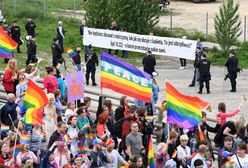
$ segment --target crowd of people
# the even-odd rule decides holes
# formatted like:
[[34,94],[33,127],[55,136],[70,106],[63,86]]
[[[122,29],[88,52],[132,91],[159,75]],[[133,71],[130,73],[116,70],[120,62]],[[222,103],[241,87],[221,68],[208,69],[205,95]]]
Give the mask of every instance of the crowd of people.
[[[98,109],[95,117],[90,113],[91,101],[91,97],[85,97],[83,101],[71,102],[67,102],[66,90],[66,86],[60,73],[55,67],[47,67],[47,74],[44,78],[43,83],[44,91],[46,92],[49,103],[43,110],[44,115],[43,120],[44,124],[28,126],[23,119],[24,115],[21,109],[23,103],[28,80],[32,80],[36,83],[36,77],[38,73],[38,69],[30,65],[23,70],[18,70],[16,59],[10,59],[7,66],[3,79],[3,85],[7,94],[7,102],[1,109],[1,128],[8,126],[7,130],[1,129],[1,141],[0,164],[11,167],[40,167],[44,168],[49,167],[120,167],[123,165],[127,167],[137,167],[142,168],[148,166],[147,153],[149,143],[149,139],[153,132],[154,127],[152,122],[145,117],[150,113],[149,106],[138,103],[135,105],[130,104],[128,97],[122,96],[120,100],[120,104],[115,110],[111,101],[100,95]],[[200,125],[200,129],[197,127],[192,130],[186,130],[166,122],[166,101],[163,101],[162,108],[164,110],[163,115],[163,133],[161,141],[157,146],[155,158],[157,168],[172,167],[213,167],[213,160],[218,159],[219,167],[227,167],[226,165],[234,163],[238,167],[243,167],[248,166],[246,150],[247,137],[246,133],[248,128],[242,121],[227,121],[227,117],[232,117],[239,113],[242,103],[233,113],[226,113],[226,108],[225,103],[221,102],[218,107],[218,113],[216,113],[216,126],[213,127],[207,124],[207,114],[202,112],[202,121]],[[213,149],[208,132],[212,132],[216,133],[214,141],[219,148],[218,158],[214,157]],[[23,134],[31,137],[28,144],[21,144],[21,137]],[[152,102],[157,103],[157,93],[158,89],[155,84]],[[200,132],[203,132],[205,139],[200,139]],[[68,136],[70,140],[66,141],[64,136]]]
[[[120,167],[139,168],[149,168],[148,155],[149,138],[153,135],[155,121],[148,118],[156,111],[154,107],[158,102],[158,95],[159,89],[155,71],[156,59],[150,51],[143,59],[144,70],[153,76],[153,83],[151,103],[147,103],[137,100],[132,104],[127,96],[121,96],[119,107],[115,108],[110,99],[106,99],[100,92],[98,108],[96,114],[91,113],[91,96],[75,102],[67,102],[66,86],[63,75],[57,65],[64,62],[62,55],[64,51],[63,42],[66,32],[63,27],[63,23],[59,20],[57,30],[57,35],[51,47],[53,56],[52,67],[46,67],[47,74],[44,78],[42,88],[46,94],[49,103],[43,109],[43,124],[30,125],[25,123],[25,114],[22,109],[26,90],[30,80],[38,84],[39,69],[31,64],[37,61],[32,51],[27,50],[27,60],[25,69],[21,70],[17,68],[17,60],[13,59],[7,60],[7,66],[2,81],[3,86],[7,94],[7,101],[1,109],[0,167],[49,168],[116,168]],[[226,113],[226,106],[224,102],[219,103],[215,126],[209,125],[207,121],[207,113],[202,112],[202,122],[191,130],[180,128],[176,125],[167,123],[166,118],[166,99],[161,106],[161,116],[157,120],[163,124],[161,141],[155,149],[155,162],[156,168],[188,168],[214,168],[214,161],[218,160],[218,167],[227,168],[233,165],[237,168],[248,168],[247,153],[248,138],[247,134],[248,128],[242,120],[228,121],[227,117],[233,117],[239,113],[243,103],[234,111],[230,113]],[[195,82],[200,82],[199,94],[202,94],[203,83],[206,83],[207,93],[210,93],[209,83],[210,77],[210,63],[205,59],[206,55],[202,52],[202,48],[198,46],[196,50],[196,55],[194,76],[190,87],[195,86]],[[89,78],[91,73],[92,85],[96,87],[95,73],[98,62],[97,54],[91,45],[85,47],[86,77],[86,85],[89,85]],[[226,62],[232,86],[232,92],[236,91],[237,61],[234,57],[234,53],[230,52],[230,59]],[[35,25],[30,17],[26,26],[27,34],[31,36],[31,40],[27,45],[35,46]],[[72,58],[77,71],[81,70],[80,48],[76,48],[77,56]],[[215,132],[214,143],[210,141],[209,132]],[[119,31],[117,24],[113,20],[111,29]],[[214,154],[213,146],[218,147],[218,158]],[[79,31],[83,38],[83,30],[84,24],[83,21]],[[23,142],[23,136],[31,137],[26,143]],[[127,52],[123,50],[124,58],[128,57]],[[15,21],[15,32],[19,31]],[[236,66],[235,70],[229,67]],[[10,36],[15,40],[15,35]],[[119,54],[116,49],[115,55]]]

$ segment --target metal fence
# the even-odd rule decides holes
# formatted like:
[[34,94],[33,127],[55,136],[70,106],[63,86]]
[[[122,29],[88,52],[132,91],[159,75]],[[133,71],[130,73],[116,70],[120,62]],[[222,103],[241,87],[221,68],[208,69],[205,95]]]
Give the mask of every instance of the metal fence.
[[[182,28],[188,31],[192,32],[196,32],[196,31],[204,33],[205,38],[208,39],[210,34],[214,34],[215,33],[214,22],[215,13],[208,13],[210,12],[202,13],[194,13],[192,10],[191,13],[187,11],[188,12],[178,14],[174,14],[172,11],[168,16],[164,16],[160,17],[159,26],[161,27],[165,27],[169,28],[170,31],[174,31],[177,28]],[[239,38],[239,40],[244,41],[246,41],[247,37],[247,17],[245,16],[240,16],[240,19],[242,23],[241,26],[242,33]]]
[[77,18],[79,14],[80,14],[82,18],[83,8],[85,5],[86,1],[84,0],[0,0],[0,7],[3,12],[3,14],[7,12],[7,13],[11,13],[15,15],[17,15],[24,10],[31,10],[31,14],[36,13],[40,15],[43,15],[44,19],[48,14],[56,14],[60,16],[65,16],[70,15],[70,17],[72,17]]

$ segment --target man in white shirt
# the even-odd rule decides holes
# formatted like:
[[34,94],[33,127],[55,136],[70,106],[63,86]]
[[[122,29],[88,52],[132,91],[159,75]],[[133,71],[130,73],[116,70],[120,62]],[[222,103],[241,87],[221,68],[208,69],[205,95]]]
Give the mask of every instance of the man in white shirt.
[[193,158],[191,162],[191,168],[195,168],[194,165],[195,160],[199,159],[203,161],[203,168],[208,168],[207,162],[205,158],[205,155],[206,157],[208,151],[208,147],[205,145],[200,145],[199,148],[198,152]]
[[107,152],[110,157],[111,155],[112,160],[112,163],[108,163],[106,164],[106,168],[115,168],[119,167],[121,167],[119,166],[124,164],[126,166],[130,165],[122,158],[122,157],[118,152],[118,151],[114,149],[115,143],[113,139],[111,138],[107,139],[107,140],[105,144],[107,145]]
[[236,150],[237,154],[236,154],[231,157],[231,161],[233,161],[235,165],[235,168],[248,168],[248,154],[246,154],[246,144],[240,144],[238,145]]

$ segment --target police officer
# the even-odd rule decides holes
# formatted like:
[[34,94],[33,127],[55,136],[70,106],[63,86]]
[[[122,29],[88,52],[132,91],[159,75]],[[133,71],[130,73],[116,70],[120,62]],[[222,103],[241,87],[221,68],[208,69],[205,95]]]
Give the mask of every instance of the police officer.
[[92,86],[96,86],[97,85],[95,81],[95,76],[96,66],[98,66],[98,58],[95,51],[93,51],[93,49],[92,45],[89,45],[88,48],[89,49],[87,53],[85,54],[86,70],[86,85],[89,85],[89,77],[91,72]]
[[17,47],[17,52],[20,53],[21,53],[20,48],[21,43],[22,45],[22,41],[20,39],[21,35],[21,31],[19,26],[18,26],[16,21],[11,22],[13,23],[13,26],[10,28],[11,32],[11,36],[13,40],[17,42],[18,46]]
[[230,51],[228,60],[226,61],[225,65],[227,68],[228,72],[227,76],[230,80],[231,84],[231,88],[233,88],[229,91],[232,92],[236,92],[236,83],[237,73],[239,68],[238,67],[238,59],[235,55],[235,52],[234,51]]
[[57,67],[55,66],[59,63],[62,64],[64,60],[63,59],[62,55],[63,51],[61,47],[57,38],[55,38],[54,37],[53,42],[51,46],[52,54],[52,63],[53,67]]
[[35,37],[35,32],[36,24],[33,22],[31,17],[30,16],[27,20],[27,22],[25,26],[25,28],[28,36],[29,35],[33,37]]
[[10,36],[11,36],[11,31],[8,26],[8,24],[5,20],[5,22],[3,22],[3,29],[6,33],[7,34]]
[[188,86],[190,87],[194,87],[197,80],[198,80],[199,76],[199,70],[200,69],[196,68],[196,66],[201,59],[201,56],[204,54],[200,47],[197,47],[195,56],[194,65],[194,73],[192,81],[190,85]]
[[156,61],[155,57],[150,50],[149,52],[148,50],[146,57],[145,55],[142,62],[144,71],[151,75],[152,75],[152,74],[155,70]]
[[196,67],[199,68],[199,76],[200,74],[199,83],[200,81],[199,92],[197,93],[202,94],[202,90],[204,85],[203,86],[204,81],[206,86],[207,92],[207,94],[210,94],[210,90],[209,81],[211,80],[210,69],[211,62],[210,61],[206,59],[206,55],[204,54],[203,54],[200,61],[197,63]]
[[30,62],[33,63],[37,62],[37,58],[36,56],[37,48],[36,39],[35,37],[31,37],[27,42],[27,55],[26,66],[30,64]]

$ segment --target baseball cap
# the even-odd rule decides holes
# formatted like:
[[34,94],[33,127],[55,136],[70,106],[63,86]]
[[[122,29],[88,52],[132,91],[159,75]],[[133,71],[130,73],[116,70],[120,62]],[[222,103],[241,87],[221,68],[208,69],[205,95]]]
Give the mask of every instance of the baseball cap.
[[110,139],[107,139],[106,143],[104,144],[109,145],[115,142],[114,141],[112,138],[108,138]]
[[97,138],[95,138],[92,143],[94,145],[100,144],[101,145],[105,143],[101,140],[102,139]]
[[222,151],[221,154],[222,159],[223,158],[227,158],[227,157],[232,155],[231,152],[226,151]]

